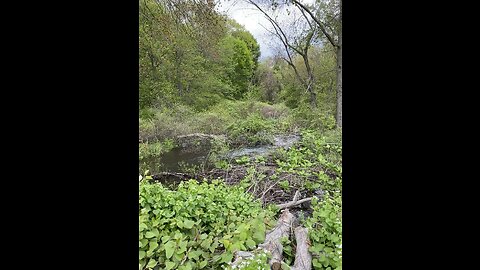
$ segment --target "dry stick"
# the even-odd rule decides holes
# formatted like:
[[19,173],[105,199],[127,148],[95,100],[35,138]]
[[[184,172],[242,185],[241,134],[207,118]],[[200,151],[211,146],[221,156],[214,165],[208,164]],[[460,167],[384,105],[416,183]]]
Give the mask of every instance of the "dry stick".
[[186,261],[187,257],[191,250],[193,246],[191,246],[186,253],[183,258],[180,264],[178,265],[184,265],[182,264]]
[[295,193],[294,198],[293,196],[293,200],[295,203],[298,199],[300,195],[300,193],[298,189]]
[[294,201],[287,203],[278,205],[276,206],[280,209],[288,208],[301,204],[305,202],[311,201],[313,197],[308,197],[310,198],[301,199],[303,200]]
[[231,157],[228,162],[228,163],[225,175],[225,182],[229,181],[228,180],[228,173],[230,169],[230,165],[233,158]]
[[286,203],[278,205],[276,206],[280,209],[282,209],[292,207],[311,200],[313,197],[306,198],[301,200],[298,200],[300,194],[299,190],[297,190],[294,196],[293,201]]
[[269,190],[273,188],[273,187],[279,183],[280,179],[278,180],[272,185],[268,188],[262,193],[261,201],[264,203],[264,197]]
[[248,193],[253,186],[253,184],[251,184],[247,190],[246,192]]

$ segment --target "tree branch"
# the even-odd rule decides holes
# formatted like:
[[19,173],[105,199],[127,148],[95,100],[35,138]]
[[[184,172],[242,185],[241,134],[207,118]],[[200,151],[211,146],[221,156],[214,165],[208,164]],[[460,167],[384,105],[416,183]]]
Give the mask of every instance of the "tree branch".
[[333,38],[326,30],[324,26],[314,15],[308,8],[297,0],[293,0],[291,1],[302,9],[306,11],[310,16],[317,24],[322,32],[327,38],[331,44],[335,47],[338,47],[337,41],[336,43]]

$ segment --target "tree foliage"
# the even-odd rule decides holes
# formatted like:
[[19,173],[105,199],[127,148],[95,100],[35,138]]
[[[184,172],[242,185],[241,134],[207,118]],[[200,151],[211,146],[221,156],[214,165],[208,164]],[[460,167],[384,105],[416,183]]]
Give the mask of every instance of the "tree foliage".
[[241,98],[248,88],[257,65],[260,52],[259,46],[253,36],[240,25],[216,12],[212,1],[184,0],[139,0],[140,15],[139,20],[139,63],[140,89],[139,104],[141,109],[152,107],[161,108],[168,108],[178,104],[185,104],[198,109],[204,109],[216,103],[223,98]]

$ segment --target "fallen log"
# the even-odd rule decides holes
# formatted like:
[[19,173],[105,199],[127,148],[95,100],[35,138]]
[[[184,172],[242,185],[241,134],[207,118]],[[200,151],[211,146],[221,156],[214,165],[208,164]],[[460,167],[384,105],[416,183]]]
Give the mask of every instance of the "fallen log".
[[311,254],[308,250],[310,246],[310,243],[308,235],[308,230],[303,227],[299,226],[294,230],[296,241],[296,252],[294,264],[290,269],[293,270],[311,270],[312,258]]
[[282,213],[278,221],[277,225],[274,229],[267,233],[264,243],[260,244],[259,247],[270,253],[272,255],[269,263],[272,269],[276,270],[281,269],[281,265],[283,257],[283,247],[280,240],[284,237],[288,238],[291,230],[292,225],[295,219],[294,215],[290,213],[288,209],[285,209]]
[[[289,238],[290,232],[295,219],[294,215],[290,213],[288,209],[285,209],[279,218],[276,226],[266,234],[265,241],[257,247],[271,254],[269,262],[271,269],[276,270],[282,269],[281,267],[283,256],[283,246],[281,242],[281,238],[285,237]],[[235,259],[231,266],[237,266],[241,261],[246,260],[254,256],[252,252],[238,251],[235,255]]]

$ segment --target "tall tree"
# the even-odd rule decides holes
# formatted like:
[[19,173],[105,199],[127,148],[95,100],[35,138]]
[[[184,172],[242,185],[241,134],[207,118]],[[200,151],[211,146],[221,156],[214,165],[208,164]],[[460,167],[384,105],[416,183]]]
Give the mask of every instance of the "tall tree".
[[317,0],[314,6],[309,6],[300,2],[299,0],[288,0],[298,7],[308,14],[318,26],[324,37],[336,50],[337,62],[337,96],[336,119],[336,123],[337,127],[342,127],[342,0]]
[[227,21],[231,28],[231,35],[245,42],[252,55],[252,59],[254,64],[254,70],[256,70],[258,66],[258,61],[261,53],[260,51],[260,47],[258,43],[251,33],[246,30],[243,26],[239,24],[235,21],[231,19]]
[[255,5],[258,9],[259,3],[268,4],[270,8],[275,9],[283,7],[294,6],[300,10],[303,14],[307,14],[316,25],[322,35],[322,39],[329,43],[335,49],[337,62],[336,67],[336,71],[337,79],[336,84],[337,88],[336,90],[337,100],[336,113],[335,115],[337,127],[342,127],[342,0],[317,0],[311,5],[302,3],[302,0],[245,0],[248,2]]
[[[309,21],[310,20],[304,12],[302,12],[300,18],[293,18],[288,25],[284,26],[275,18],[269,14],[253,0],[246,0],[258,9],[267,19],[273,27],[273,30],[265,29],[280,40],[284,48],[285,56],[283,58],[294,71],[297,78],[304,87],[306,91],[310,94],[310,103],[313,109],[317,107],[317,97],[314,85],[315,80],[313,71],[310,64],[308,53],[313,41],[314,36],[317,34],[317,27]],[[296,53],[301,56],[307,72],[307,78],[303,78],[293,60]]]
[[139,63],[140,89],[139,104],[141,109],[154,107],[159,108],[171,107],[178,103],[193,107],[200,110],[205,109],[217,102],[222,98],[240,98],[247,89],[253,74],[254,62],[258,59],[259,47],[253,36],[241,27],[236,28],[233,32],[225,17],[215,10],[215,2],[210,0],[139,0],[140,15],[139,20]]

